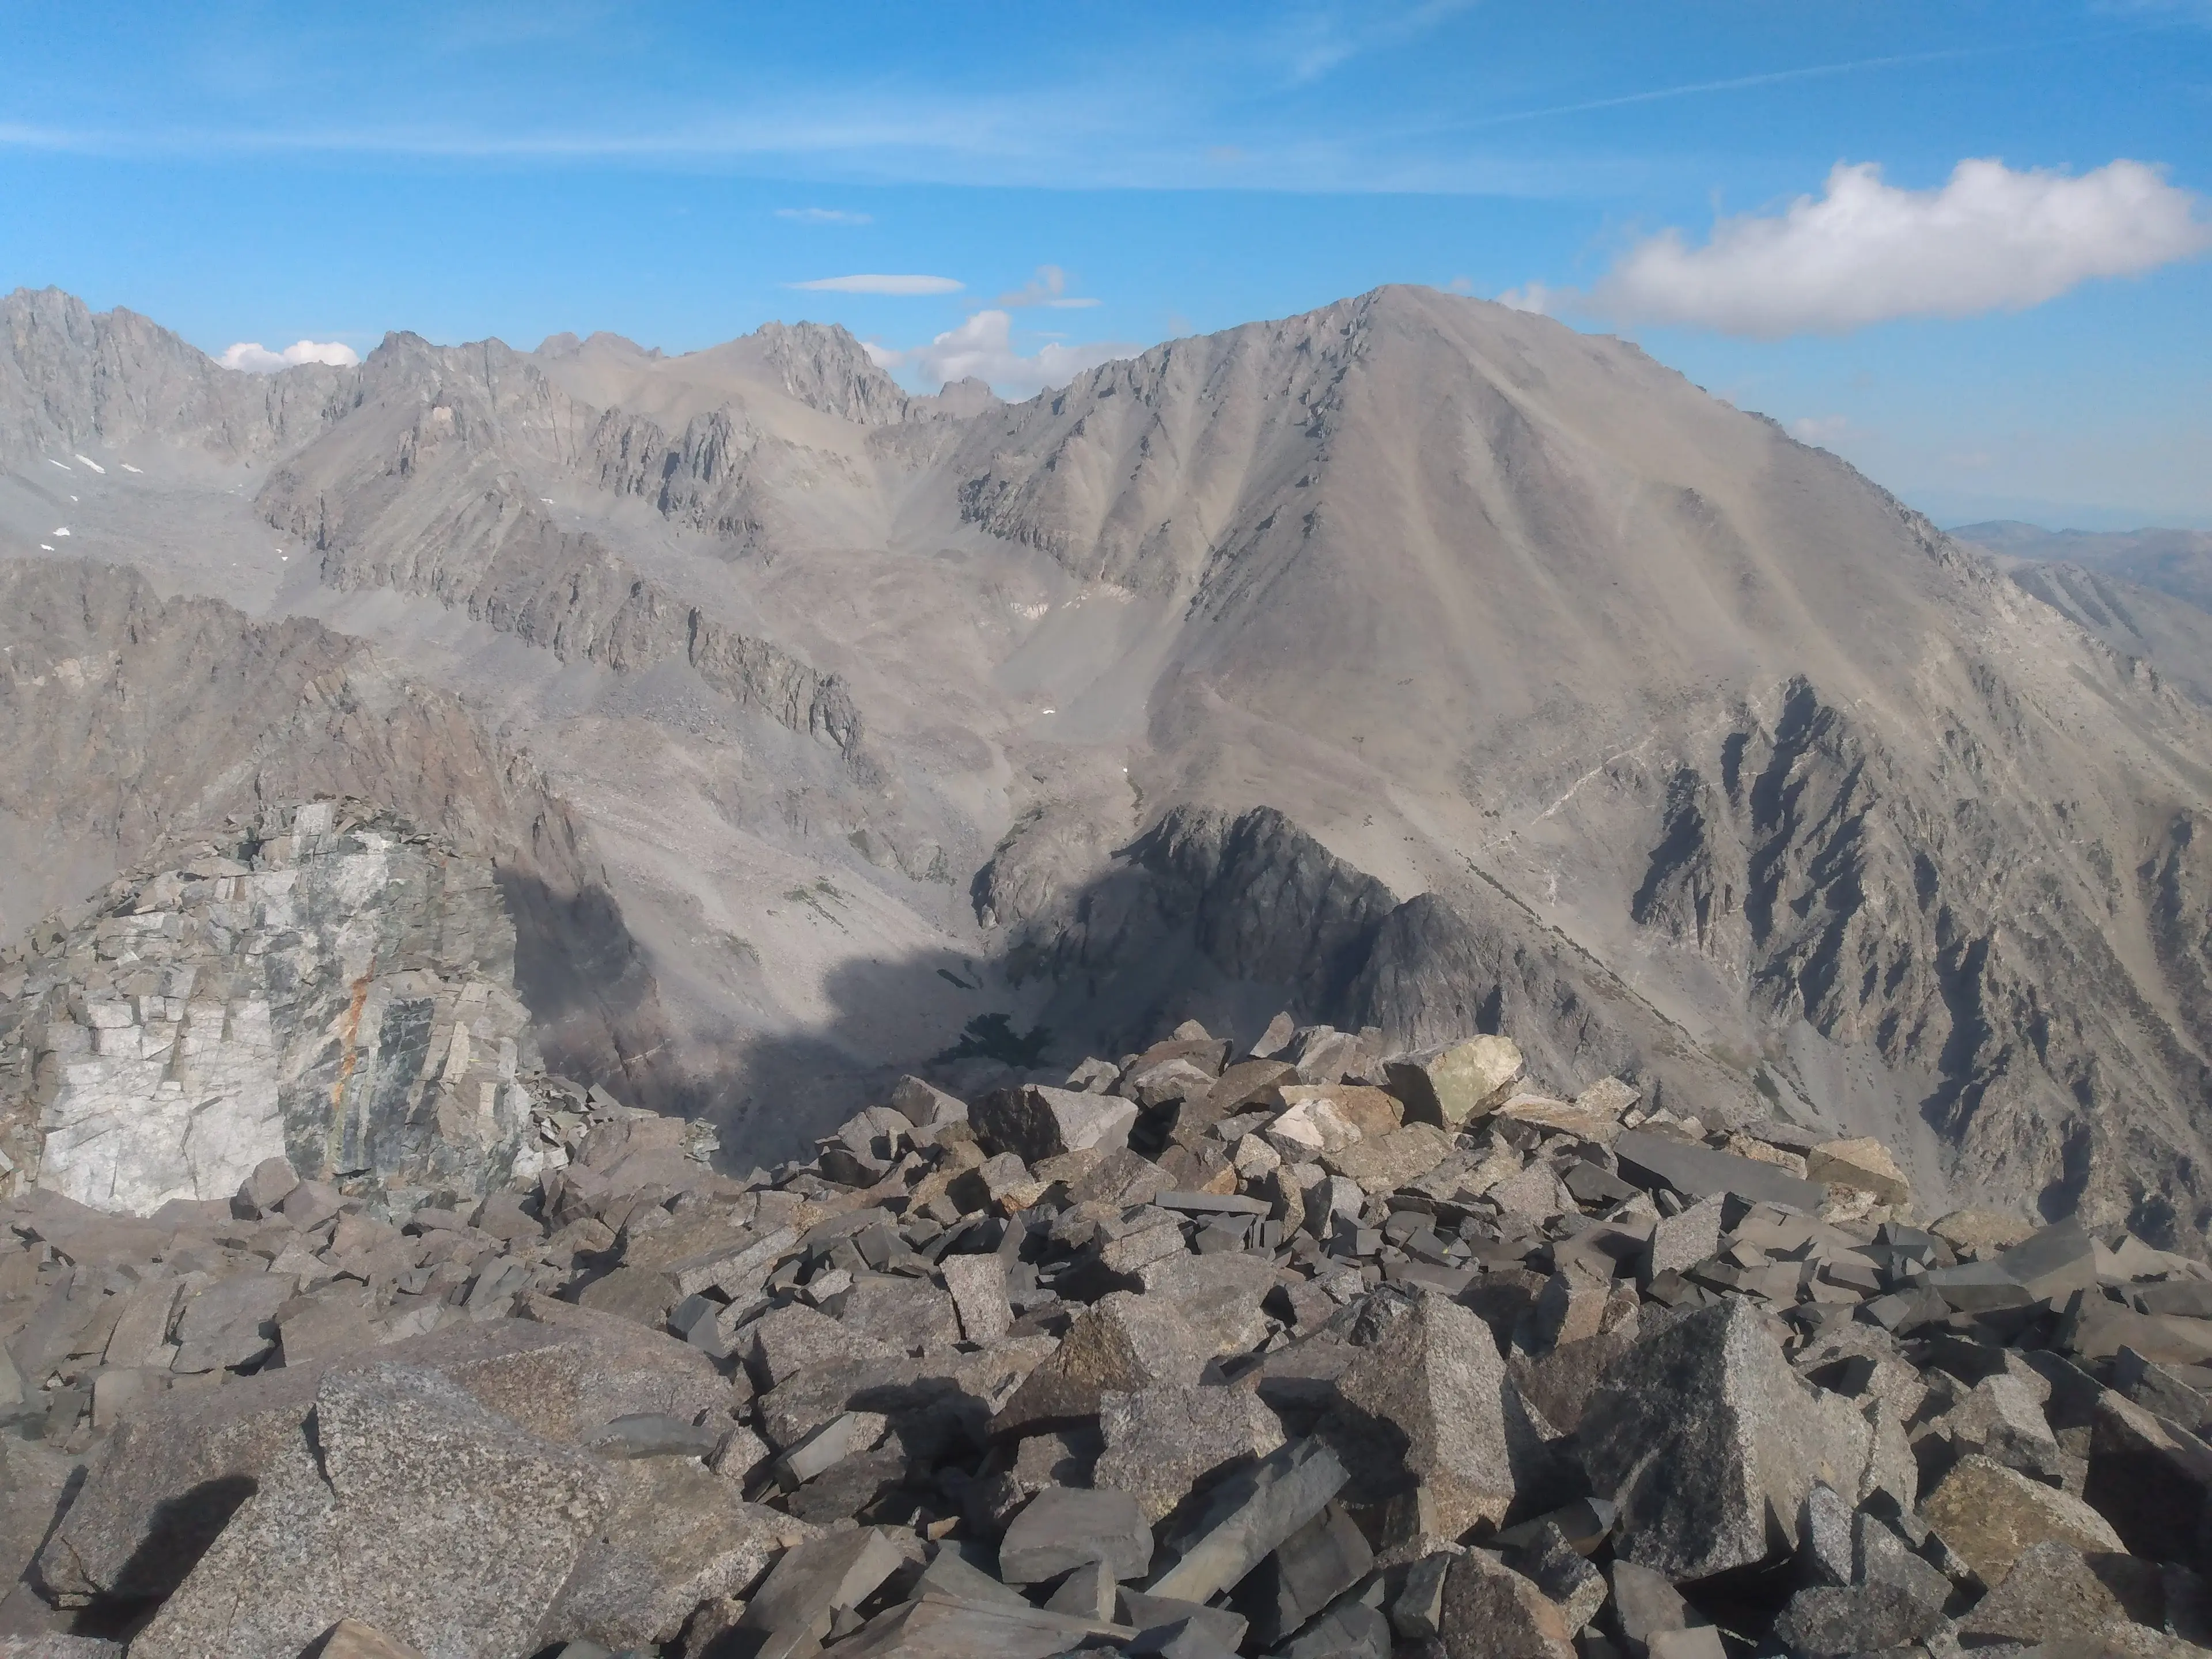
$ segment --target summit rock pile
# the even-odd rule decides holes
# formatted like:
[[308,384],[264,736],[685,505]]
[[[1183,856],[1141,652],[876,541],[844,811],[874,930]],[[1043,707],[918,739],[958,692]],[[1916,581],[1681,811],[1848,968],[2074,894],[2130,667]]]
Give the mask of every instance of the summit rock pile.
[[2211,1638],[2212,1272],[2136,1240],[1981,1211],[1923,1222],[1885,1149],[1768,1121],[1709,1132],[1609,1077],[1564,1100],[1522,1088],[1516,1045],[1491,1036],[1413,1054],[1281,1018],[1249,1054],[1190,1024],[1142,1053],[967,1102],[910,1078],[798,1163],[732,1179],[687,1124],[624,1109],[599,1091],[538,1116],[545,1168],[479,1199],[347,1194],[269,1158],[227,1204],[173,1202],[150,1218],[104,1215],[44,1188],[9,1200],[0,1283],[13,1396],[4,1537],[21,1581],[0,1607],[1,1653],[175,1656],[643,1655],[1016,1659],[1065,1653],[1687,1659],[1759,1654],[2190,1653]]

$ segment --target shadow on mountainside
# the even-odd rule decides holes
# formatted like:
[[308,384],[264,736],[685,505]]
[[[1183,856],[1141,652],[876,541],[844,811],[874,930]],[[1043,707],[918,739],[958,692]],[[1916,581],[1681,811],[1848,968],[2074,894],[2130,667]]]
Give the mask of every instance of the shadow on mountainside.
[[[1535,1085],[1569,1092],[1611,1073],[1638,1083],[1650,1101],[1724,1121],[1759,1111],[1747,1079],[1721,1066],[1586,956],[1498,898],[1499,915],[1468,915],[1431,894],[1403,902],[1270,808],[1233,816],[1178,810],[1117,854],[1106,871],[1002,929],[984,973],[950,949],[842,963],[825,987],[834,1014],[810,1030],[748,1039],[740,1063],[695,1086],[691,1104],[722,1128],[726,1162],[741,1167],[793,1156],[911,1072],[967,1098],[1012,1079],[1058,1083],[1086,1055],[1114,1059],[1153,1042],[1187,1018],[1246,1045],[1280,1012],[1301,1023],[1376,1028],[1387,1046],[1410,1047],[1501,1030],[1522,1043]],[[918,1010],[943,1005],[943,981],[975,990],[966,1006],[887,1059],[886,1030],[916,1027]],[[991,891],[990,866],[977,876],[978,894]]]

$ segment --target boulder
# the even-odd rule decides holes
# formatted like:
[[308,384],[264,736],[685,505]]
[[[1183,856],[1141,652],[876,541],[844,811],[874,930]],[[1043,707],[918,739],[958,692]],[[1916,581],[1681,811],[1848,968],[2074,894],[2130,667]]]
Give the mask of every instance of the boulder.
[[1161,1521],[1216,1471],[1241,1460],[1262,1458],[1285,1443],[1280,1421],[1255,1393],[1243,1388],[1161,1385],[1131,1393],[1105,1392],[1100,1397],[1099,1422],[1105,1445],[1091,1477],[1094,1486],[1122,1492],[1135,1499],[1148,1524]]
[[1793,1549],[1796,1521],[1812,1486],[1820,1482],[1856,1498],[1872,1449],[1872,1431],[1852,1403],[1805,1382],[1790,1370],[1770,1321],[1747,1304],[1734,1298],[1682,1317],[1640,1343],[1614,1364],[1589,1401],[1576,1440],[1592,1490],[1620,1506],[1617,1549],[1622,1559],[1652,1569],[1679,1583],[1764,1562],[1773,1553],[1775,1532]]
[[1577,1653],[1566,1615],[1534,1583],[1480,1550],[1469,1550],[1452,1561],[1443,1581],[1439,1633],[1446,1652],[1455,1659],[1570,1659]]
[[1375,1502],[1413,1484],[1425,1487],[1437,1506],[1439,1531],[1457,1535],[1478,1522],[1501,1522],[1525,1479],[1534,1480],[1545,1462],[1540,1435],[1527,1414],[1489,1328],[1473,1313],[1440,1293],[1419,1290],[1381,1339],[1362,1351],[1338,1382],[1343,1405],[1320,1430],[1354,1474],[1353,1502]]
[[1032,1085],[994,1091],[971,1107],[969,1121],[980,1142],[990,1152],[1014,1153],[1030,1164],[1072,1152],[1093,1148],[1103,1152],[1124,1146],[1139,1111],[1135,1103],[1117,1097]]
[[2023,1553],[2039,1543],[2057,1542],[2087,1550],[2118,1551],[2124,1547],[2112,1525],[2086,1503],[2061,1490],[2032,1480],[1985,1457],[1972,1455],[1961,1459],[1921,1505],[1923,1520],[1987,1586],[1998,1586]]
[[617,1493],[546,1617],[539,1634],[555,1640],[593,1642],[615,1651],[673,1642],[697,1607],[716,1598],[749,1595],[783,1550],[816,1534],[814,1528],[793,1516],[744,1502],[733,1486],[689,1457],[654,1456],[623,1464],[616,1472]]
[[1387,1062],[1386,1069],[1392,1091],[1405,1102],[1408,1117],[1455,1131],[1501,1102],[1526,1070],[1520,1048],[1508,1037],[1484,1035],[1440,1048],[1427,1050]]
[[138,1659],[291,1659],[342,1617],[360,1618],[433,1659],[508,1659],[535,1650],[543,1620],[617,1498],[619,1486],[606,1466],[583,1451],[544,1440],[484,1407],[449,1379],[423,1368],[386,1362],[327,1373],[315,1395],[312,1443],[295,1433],[246,1502],[131,1645]]

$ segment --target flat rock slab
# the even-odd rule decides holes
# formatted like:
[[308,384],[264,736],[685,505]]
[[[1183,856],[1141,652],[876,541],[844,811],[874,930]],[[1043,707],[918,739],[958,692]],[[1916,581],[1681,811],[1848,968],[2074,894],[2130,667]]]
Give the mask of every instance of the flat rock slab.
[[1825,1186],[1792,1176],[1772,1165],[1643,1131],[1624,1130],[1612,1144],[1624,1176],[1640,1184],[1663,1184],[1694,1200],[1728,1193],[1758,1200],[1784,1205],[1815,1215],[1827,1197]]
[[384,1364],[326,1375],[316,1395],[313,1448],[296,1436],[217,1540],[131,1646],[141,1659],[292,1659],[342,1617],[358,1617],[432,1659],[507,1659],[535,1650],[541,1622],[618,1492],[609,1467],[584,1452],[541,1439],[484,1408],[451,1380],[419,1367]]
[[1134,1498],[1123,1492],[1049,1486],[1040,1492],[1012,1522],[1000,1545],[1000,1577],[1008,1583],[1020,1585],[1040,1583],[1089,1563],[1102,1563],[1119,1582],[1140,1578],[1148,1570],[1154,1547],[1150,1525]]

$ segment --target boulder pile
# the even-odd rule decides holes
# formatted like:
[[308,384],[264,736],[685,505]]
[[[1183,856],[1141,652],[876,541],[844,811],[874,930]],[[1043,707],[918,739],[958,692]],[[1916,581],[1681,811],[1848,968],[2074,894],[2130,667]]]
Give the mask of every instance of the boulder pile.
[[395,1206],[264,1161],[230,1200],[119,1218],[36,1190],[0,1209],[9,1469],[0,1653],[170,1659],[526,1659],[526,1656],[1024,1659],[1066,1653],[1537,1659],[1740,1659],[1749,1655],[2190,1654],[2212,1638],[2212,1271],[2132,1239],[1971,1210],[1925,1223],[1885,1148],[1775,1121],[1717,1129],[1640,1107],[1636,1087],[1609,1077],[1562,1099],[1525,1086],[1519,1050],[1500,1036],[1386,1056],[1374,1037],[1277,1022],[1249,1053],[1189,1024],[1142,1054],[965,1101],[910,1078],[796,1164],[732,1178],[690,1128],[588,1095],[538,1119],[543,1170],[483,1198]]

